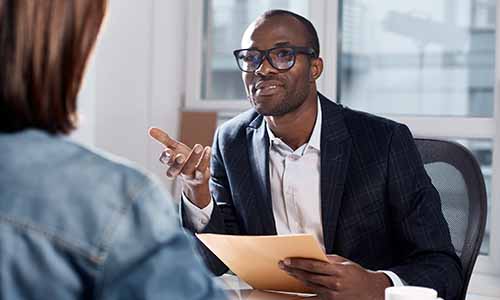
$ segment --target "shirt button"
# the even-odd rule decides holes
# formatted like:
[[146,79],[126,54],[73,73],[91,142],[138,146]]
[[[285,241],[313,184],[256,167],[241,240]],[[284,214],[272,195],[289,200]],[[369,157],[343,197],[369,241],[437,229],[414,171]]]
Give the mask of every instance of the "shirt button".
[[201,220],[201,222],[204,226],[205,225],[208,223],[207,220]]

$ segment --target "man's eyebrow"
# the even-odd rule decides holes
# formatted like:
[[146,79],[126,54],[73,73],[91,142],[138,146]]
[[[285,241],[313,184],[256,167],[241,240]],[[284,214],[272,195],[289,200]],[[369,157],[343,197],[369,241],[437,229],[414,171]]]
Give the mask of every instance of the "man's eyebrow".
[[289,42],[277,42],[279,43],[275,43],[274,46],[278,47],[283,46],[289,46],[292,44]]

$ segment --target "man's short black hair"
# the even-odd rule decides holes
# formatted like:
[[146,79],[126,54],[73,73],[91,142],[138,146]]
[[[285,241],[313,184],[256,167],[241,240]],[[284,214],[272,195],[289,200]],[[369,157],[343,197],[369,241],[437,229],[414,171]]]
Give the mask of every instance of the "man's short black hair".
[[309,35],[308,40],[309,45],[315,52],[317,58],[320,53],[320,48],[318,35],[316,30],[311,22],[307,19],[300,15],[290,11],[284,10],[274,9],[276,10],[270,10],[265,12],[260,18],[267,19],[276,16],[289,16],[299,21],[306,29]]

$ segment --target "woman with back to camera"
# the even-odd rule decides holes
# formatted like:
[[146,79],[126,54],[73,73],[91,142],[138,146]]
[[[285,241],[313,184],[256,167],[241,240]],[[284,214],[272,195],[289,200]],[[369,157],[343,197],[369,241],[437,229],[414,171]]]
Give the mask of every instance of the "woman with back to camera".
[[181,231],[176,214],[167,196],[156,181],[119,159],[92,151],[65,138],[76,126],[76,99],[86,65],[105,15],[107,4],[105,0],[0,0],[0,299],[223,299],[224,295],[215,286],[194,250],[190,239]]

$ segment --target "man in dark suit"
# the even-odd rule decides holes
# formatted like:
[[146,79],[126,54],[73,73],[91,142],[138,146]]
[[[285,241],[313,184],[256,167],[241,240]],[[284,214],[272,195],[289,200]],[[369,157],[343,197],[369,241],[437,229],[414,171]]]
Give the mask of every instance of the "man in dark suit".
[[[316,32],[310,22],[302,17],[286,11],[269,11],[249,26],[242,39],[242,48],[234,52],[253,109],[224,124],[215,135],[213,149],[196,144],[192,149],[172,139],[158,129],[151,129],[151,135],[168,147],[161,156],[168,167],[167,176],[183,178],[182,218],[184,226],[192,231],[249,235],[267,235],[308,232],[314,234],[329,254],[330,263],[305,259],[291,258],[280,262],[280,268],[307,284],[323,299],[383,299],[384,288],[393,285],[419,285],[436,289],[440,296],[450,300],[456,298],[462,283],[461,264],[453,249],[447,224],[442,214],[439,196],[426,173],[408,127],[392,121],[346,108],[332,102],[316,91],[316,82],[323,69]],[[202,253],[209,267],[217,274],[223,274],[228,268],[204,247]],[[211,170],[207,167],[212,156]]]

